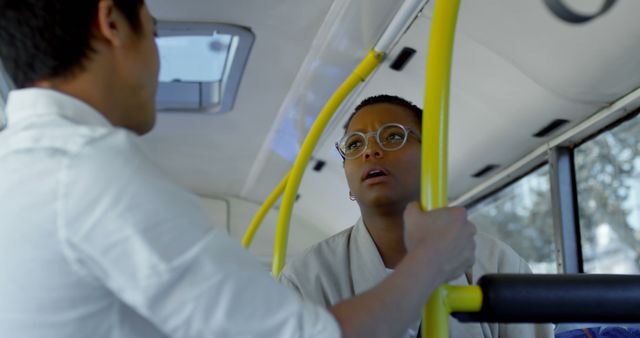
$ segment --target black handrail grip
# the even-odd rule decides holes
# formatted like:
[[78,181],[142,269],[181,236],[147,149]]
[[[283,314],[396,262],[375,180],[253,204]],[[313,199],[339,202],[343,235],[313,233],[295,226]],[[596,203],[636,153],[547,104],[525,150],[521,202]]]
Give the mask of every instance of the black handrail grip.
[[454,317],[463,322],[535,323],[586,322],[621,323],[640,322],[640,275],[584,274],[552,275],[505,274],[490,274],[482,277],[478,282],[483,294],[483,303],[480,313],[453,313]]

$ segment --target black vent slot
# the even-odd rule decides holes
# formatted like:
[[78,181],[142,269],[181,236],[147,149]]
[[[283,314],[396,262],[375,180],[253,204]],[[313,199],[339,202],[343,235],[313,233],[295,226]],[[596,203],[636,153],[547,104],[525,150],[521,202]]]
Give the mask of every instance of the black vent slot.
[[326,164],[326,162],[322,160],[317,160],[315,164],[312,169],[317,172],[319,172],[323,169]]
[[412,48],[408,47],[404,47],[402,50],[390,65],[390,68],[397,71],[401,71],[406,65],[410,60],[416,52],[416,50]]
[[534,137],[541,138],[548,136],[558,129],[570,121],[563,119],[556,119],[551,122],[551,123],[544,127],[533,135]]
[[473,174],[472,173],[472,177],[477,178],[479,178],[485,175],[490,172],[499,167],[499,165],[493,164],[489,164],[477,172]]

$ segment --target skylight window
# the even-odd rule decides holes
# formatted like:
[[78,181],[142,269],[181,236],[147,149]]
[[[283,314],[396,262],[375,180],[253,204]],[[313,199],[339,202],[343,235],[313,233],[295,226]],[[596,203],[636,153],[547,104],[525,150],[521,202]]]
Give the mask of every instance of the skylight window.
[[[183,81],[194,82],[214,82],[221,81],[231,45],[232,36],[224,34],[215,34],[212,36],[182,36],[160,37],[157,41],[161,57],[161,62],[160,81],[165,82]],[[188,60],[191,62],[184,62]]]
[[220,24],[168,23],[159,23],[157,43],[160,55],[161,67],[159,78],[160,82],[156,99],[156,106],[159,111],[221,113],[232,109],[242,75],[254,37],[251,31],[242,27]]

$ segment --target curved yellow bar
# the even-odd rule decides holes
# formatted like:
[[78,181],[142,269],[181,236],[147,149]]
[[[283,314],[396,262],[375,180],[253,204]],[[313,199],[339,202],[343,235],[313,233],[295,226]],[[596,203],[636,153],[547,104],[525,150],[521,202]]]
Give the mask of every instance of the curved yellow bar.
[[[422,148],[421,183],[421,205],[423,210],[430,210],[446,206],[447,202],[448,130],[448,114],[450,79],[454,36],[460,0],[436,0],[428,53],[424,102],[424,110],[422,126],[423,134]],[[448,318],[449,312],[445,287],[441,286],[432,295],[423,312],[422,338],[448,338]]]
[[245,248],[249,248],[255,235],[268,211],[271,209],[280,196],[284,190],[288,180],[290,174],[288,173],[281,181],[277,187],[276,187],[265,201],[258,211],[254,216],[242,239],[242,244]]
[[359,83],[365,80],[374,69],[378,66],[385,53],[371,51],[352,73],[337,90],[330,99],[317,118],[303,144],[300,152],[295,161],[287,184],[285,190],[280,209],[274,247],[274,254],[272,266],[272,274],[276,279],[284,266],[286,252],[288,241],[289,225],[291,216],[292,208],[304,171],[318,140],[334,113],[344,100]]

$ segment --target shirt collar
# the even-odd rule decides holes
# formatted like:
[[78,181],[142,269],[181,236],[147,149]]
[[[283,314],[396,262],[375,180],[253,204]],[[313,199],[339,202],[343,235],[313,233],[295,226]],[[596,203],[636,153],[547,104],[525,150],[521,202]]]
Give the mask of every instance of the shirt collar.
[[[355,294],[359,294],[375,286],[389,274],[371,236],[361,217],[354,226],[349,241],[350,241],[349,250],[351,265],[351,274],[353,281]],[[447,283],[451,285],[464,286],[470,285],[469,276],[464,274]]]
[[380,282],[387,274],[383,261],[361,217],[352,229],[352,234],[350,238],[350,245],[351,275],[353,279],[355,293],[359,294],[371,288]]
[[22,120],[45,116],[59,116],[76,123],[84,125],[112,127],[111,123],[101,114],[94,108],[79,99],[55,90],[39,88],[28,88],[26,89],[14,90],[9,93],[6,109],[8,124],[15,123]]

